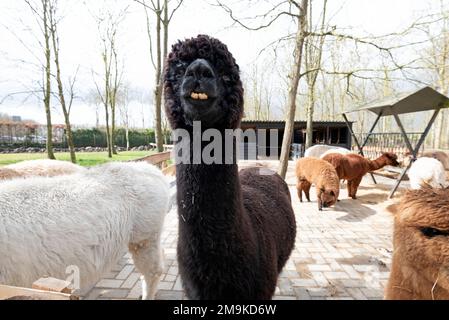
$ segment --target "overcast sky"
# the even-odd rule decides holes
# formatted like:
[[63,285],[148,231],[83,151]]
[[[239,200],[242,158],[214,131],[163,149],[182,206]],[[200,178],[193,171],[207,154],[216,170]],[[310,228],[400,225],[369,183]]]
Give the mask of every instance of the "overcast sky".
[[[269,43],[295,29],[295,25],[287,18],[262,31],[252,32],[232,25],[232,21],[222,9],[210,5],[215,0],[185,0],[170,26],[170,43],[202,33],[217,37],[226,43],[241,67],[243,73],[247,72],[256,59],[260,50]],[[39,30],[30,10],[22,0],[1,0],[0,5],[0,71],[0,101],[9,93],[36,89],[36,82],[41,76],[38,68],[31,63],[38,64],[38,59],[42,59],[42,54],[37,44],[36,38],[39,34]],[[80,67],[77,85],[78,92],[83,93],[94,86],[91,70],[97,70],[101,65],[97,27],[91,15],[101,8],[103,1],[93,0],[60,0],[61,11],[64,15],[59,31],[61,39],[62,69],[65,78],[74,74],[75,70]],[[398,31],[411,24],[417,17],[439,5],[439,0],[330,0],[329,16],[333,17],[331,24],[350,29],[352,34],[369,34],[379,35]],[[150,91],[153,85],[154,74],[149,57],[149,48],[144,15],[141,6],[130,0],[104,0],[110,6],[122,7],[131,4],[127,18],[122,25],[119,38],[119,50],[125,65],[125,79],[132,87]],[[24,100],[24,96],[4,100],[0,107],[1,112],[33,119],[43,123],[46,120],[42,104],[35,99]],[[73,107],[72,123],[91,125],[95,123],[95,109],[79,99]],[[240,5],[248,1],[224,1],[235,9],[235,15],[239,17],[250,17],[263,10],[268,1],[250,1],[253,5]],[[152,117],[149,111],[150,107],[136,102],[132,107],[134,125],[141,125],[141,109],[145,110],[147,125]],[[55,105],[54,122],[59,123],[63,122],[62,114]]]

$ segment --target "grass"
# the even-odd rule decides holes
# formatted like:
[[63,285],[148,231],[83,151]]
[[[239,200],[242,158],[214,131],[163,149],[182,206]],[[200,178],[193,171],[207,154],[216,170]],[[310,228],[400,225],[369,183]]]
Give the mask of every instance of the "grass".
[[[79,165],[87,167],[109,162],[112,161],[124,161],[136,159],[155,153],[151,151],[130,151],[126,152],[120,152],[118,155],[114,155],[112,159],[107,158],[107,152],[77,153],[77,160]],[[39,153],[21,153],[19,154],[0,154],[0,166],[11,164],[26,160],[45,159],[47,154]],[[56,153],[55,155],[58,160],[70,161],[70,153]]]

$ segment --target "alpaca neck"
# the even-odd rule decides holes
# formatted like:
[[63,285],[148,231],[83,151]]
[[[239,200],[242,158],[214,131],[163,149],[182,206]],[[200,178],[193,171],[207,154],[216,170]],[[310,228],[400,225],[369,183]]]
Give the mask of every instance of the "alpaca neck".
[[[237,161],[235,158],[235,146],[231,151],[233,158],[231,162],[226,157],[224,147],[224,130],[221,132],[223,149],[219,158],[222,164],[206,164],[203,159],[197,155],[204,152],[209,142],[194,146],[195,141],[179,142],[177,147],[188,147],[190,164],[179,163],[180,158],[177,158],[177,180],[178,210],[180,222],[180,227],[199,225],[206,228],[211,227],[215,228],[220,227],[233,229],[238,228],[239,220],[241,218],[239,214],[242,210],[241,190],[239,181]],[[215,225],[216,221],[220,221],[220,226]]]
[[446,300],[449,299],[449,292],[440,286],[438,284],[438,274],[435,274],[435,281],[430,281],[425,278],[422,271],[416,270],[414,266],[406,264],[404,259],[398,254],[394,254],[392,263],[392,267],[389,281],[387,286],[385,298],[389,300],[432,300],[436,299],[440,300],[442,299]]
[[380,169],[386,166],[386,163],[383,157],[381,157],[375,160],[368,160],[369,166],[369,170],[371,171],[375,171]]

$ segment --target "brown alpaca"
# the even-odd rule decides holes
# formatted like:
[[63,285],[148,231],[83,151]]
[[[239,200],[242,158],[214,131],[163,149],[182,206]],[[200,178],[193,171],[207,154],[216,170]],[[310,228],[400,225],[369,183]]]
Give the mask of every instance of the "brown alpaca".
[[394,248],[391,273],[385,294],[385,298],[391,300],[449,300],[449,189],[437,189],[425,188],[421,190],[408,191],[401,200],[399,204],[392,205],[387,209],[394,214]]
[[298,196],[301,202],[303,201],[302,196],[302,191],[304,191],[306,198],[310,203],[310,189],[312,184],[315,184],[318,201],[318,207],[321,212],[323,208],[328,208],[336,203],[338,198],[340,185],[337,173],[334,167],[326,161],[315,158],[302,158],[297,161],[296,165],[297,187]]
[[382,156],[373,161],[356,154],[340,155],[342,154],[327,154],[323,159],[323,160],[327,161],[334,166],[340,179],[347,180],[347,184],[348,196],[356,200],[356,193],[364,175],[370,172],[378,170],[386,166],[386,165],[399,166],[396,155],[392,153],[383,153]]

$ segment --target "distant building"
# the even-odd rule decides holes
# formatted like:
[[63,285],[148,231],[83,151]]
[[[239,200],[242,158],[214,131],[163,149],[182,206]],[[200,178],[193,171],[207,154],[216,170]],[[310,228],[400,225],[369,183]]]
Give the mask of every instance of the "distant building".
[[[21,121],[21,117],[12,117],[11,120],[3,119],[5,120],[0,120],[0,143],[6,144],[17,143],[25,143],[23,144],[31,143],[44,144],[46,143],[47,129],[46,125],[40,124],[34,121]],[[64,143],[65,125],[60,124],[52,125],[53,143]]]
[[[241,131],[252,130],[256,131],[256,141],[250,142],[244,140],[240,148],[240,158],[253,160],[266,158],[273,159],[279,159],[282,145],[285,126],[285,121],[268,121],[249,120],[241,122]],[[318,122],[313,122],[313,144],[323,144],[347,148],[351,150],[352,142],[352,137],[348,128],[345,122],[330,121]],[[306,131],[307,123],[304,121],[295,121],[293,137],[292,138],[292,157],[298,157],[303,155],[306,138]],[[268,130],[277,130],[277,141],[272,141]],[[259,137],[258,132],[261,130],[266,130],[266,138],[259,142]]]
[[12,121],[15,122],[21,122],[22,120],[21,116],[12,116]]

